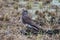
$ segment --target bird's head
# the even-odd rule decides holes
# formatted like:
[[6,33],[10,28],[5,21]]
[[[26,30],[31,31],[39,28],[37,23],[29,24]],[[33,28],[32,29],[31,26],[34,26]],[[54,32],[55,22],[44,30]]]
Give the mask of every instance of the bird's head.
[[22,15],[27,15],[28,13],[28,11],[27,10],[23,10]]

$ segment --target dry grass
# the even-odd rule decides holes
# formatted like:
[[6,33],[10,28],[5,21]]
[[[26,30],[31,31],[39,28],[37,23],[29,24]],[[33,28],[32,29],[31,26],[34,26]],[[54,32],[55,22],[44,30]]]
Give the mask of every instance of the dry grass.
[[[15,1],[11,0],[7,0],[3,1],[5,0],[0,0],[0,40],[51,40],[49,37],[49,35],[42,35],[38,34],[37,36],[33,35],[26,36],[21,34],[20,31],[21,29],[25,29],[26,26],[20,21],[22,21],[21,18],[21,12],[17,12],[20,11],[18,9],[19,7],[18,0],[13,0]],[[53,35],[52,38],[52,40],[60,40],[60,33],[59,35],[57,34],[58,35]],[[48,25],[49,24],[45,25],[48,26]],[[42,13],[41,15],[43,15]],[[32,0],[30,0],[30,1],[31,1]],[[54,14],[53,13],[53,15],[54,15]]]

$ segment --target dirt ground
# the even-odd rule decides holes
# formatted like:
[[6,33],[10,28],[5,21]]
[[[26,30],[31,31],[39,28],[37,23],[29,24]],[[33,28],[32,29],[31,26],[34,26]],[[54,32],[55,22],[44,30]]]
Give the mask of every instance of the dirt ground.
[[[20,30],[25,28],[25,26],[22,22],[21,18],[21,14],[19,6],[19,1],[17,0],[0,0],[0,40],[60,40],[60,34],[52,35],[50,38],[50,35],[45,34],[47,35],[42,35],[38,34],[38,36],[32,35],[29,36],[28,34],[28,36],[21,34]],[[18,11],[18,9],[19,9],[19,10]]]

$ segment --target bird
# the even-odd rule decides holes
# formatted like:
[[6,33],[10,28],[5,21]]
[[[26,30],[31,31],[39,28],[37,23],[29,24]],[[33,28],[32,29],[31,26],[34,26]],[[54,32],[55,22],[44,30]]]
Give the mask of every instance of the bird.
[[38,25],[36,25],[34,21],[28,16],[28,11],[27,10],[23,10],[22,13],[22,22],[25,24],[29,24],[27,25],[33,26],[31,27],[35,29],[33,30],[39,31],[39,29]]

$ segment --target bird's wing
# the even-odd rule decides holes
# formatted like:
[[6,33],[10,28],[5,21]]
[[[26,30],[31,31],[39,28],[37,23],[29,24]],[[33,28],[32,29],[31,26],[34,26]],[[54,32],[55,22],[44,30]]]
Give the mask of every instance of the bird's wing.
[[35,29],[36,27],[36,31],[38,29],[39,31],[39,25],[36,24],[30,17],[25,15],[25,16],[22,17],[25,23],[30,25],[34,27]]

